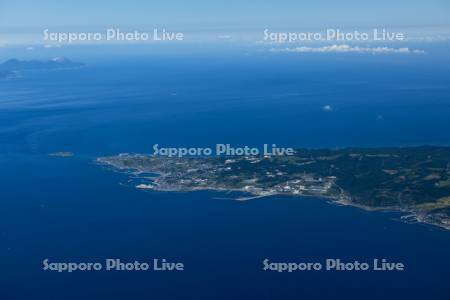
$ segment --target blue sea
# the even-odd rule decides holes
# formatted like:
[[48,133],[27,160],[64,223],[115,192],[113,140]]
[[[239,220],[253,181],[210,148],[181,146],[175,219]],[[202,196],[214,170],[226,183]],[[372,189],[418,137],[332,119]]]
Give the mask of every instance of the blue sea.
[[[96,157],[121,153],[151,153],[153,144],[170,147],[212,147],[217,143],[256,147],[268,144],[289,147],[331,148],[355,146],[368,147],[421,145],[450,145],[450,63],[447,44],[427,45],[426,55],[310,54],[272,53],[256,47],[202,47],[193,45],[177,50],[157,46],[116,48],[97,47],[37,50],[33,53],[18,49],[1,49],[0,58],[46,58],[63,54],[88,65],[80,69],[24,72],[19,78],[0,81],[0,299],[363,299],[450,299],[450,232],[427,225],[402,223],[398,213],[367,212],[356,208],[337,206],[322,199],[275,196],[243,202],[233,201],[229,194],[216,192],[170,193],[140,191],[127,184],[129,176],[95,164]],[[157,257],[185,264],[185,272],[85,272],[63,273],[43,271],[42,261],[47,258],[55,262],[97,262],[111,257],[126,261],[150,261]],[[262,271],[264,258],[279,262],[323,262],[328,258],[338,258],[344,261],[370,262],[375,258],[404,263],[407,270],[395,272],[278,272]],[[47,154],[61,151],[73,151],[74,157],[52,157]]]

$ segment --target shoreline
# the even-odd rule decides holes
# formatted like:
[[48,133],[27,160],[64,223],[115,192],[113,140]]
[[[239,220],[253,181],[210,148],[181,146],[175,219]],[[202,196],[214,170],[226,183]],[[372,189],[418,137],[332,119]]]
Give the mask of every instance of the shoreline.
[[406,223],[420,223],[429,225],[450,231],[450,225],[433,218],[433,214],[413,208],[395,206],[375,207],[353,202],[345,195],[345,191],[337,185],[341,192],[341,195],[307,194],[300,194],[264,191],[258,192],[242,188],[217,187],[211,186],[192,187],[172,186],[169,185],[164,187],[158,186],[158,179],[163,178],[168,174],[153,171],[155,178],[140,177],[140,174],[149,172],[140,168],[134,168],[119,166],[113,163],[97,158],[96,162],[102,165],[111,167],[117,171],[123,173],[130,173],[134,175],[138,178],[150,180],[152,184],[141,183],[133,187],[144,190],[149,190],[161,192],[186,192],[205,191],[230,192],[235,192],[247,194],[240,197],[230,199],[242,202],[272,196],[280,195],[287,196],[313,197],[325,199],[331,204],[354,207],[366,211],[377,212],[396,212],[402,214],[401,221],[410,220]]
[[[432,222],[421,216],[421,214],[425,214],[412,209],[402,208],[397,206],[379,207],[373,207],[360,204],[337,197],[322,195],[291,194],[279,193],[256,194],[245,190],[213,187],[203,187],[179,189],[174,188],[172,189],[157,188],[159,187],[144,188],[135,186],[135,188],[143,190],[148,190],[160,192],[191,192],[206,191],[229,192],[233,192],[246,193],[251,195],[237,198],[228,198],[232,200],[243,202],[251,200],[274,196],[307,197],[312,197],[321,198],[328,201],[329,204],[336,204],[342,206],[354,207],[365,211],[376,212],[394,212],[404,214],[400,219],[405,221],[405,217],[413,218],[416,223],[431,225],[445,230],[450,232],[450,225],[443,224],[436,222]],[[409,224],[413,223],[403,222]]]

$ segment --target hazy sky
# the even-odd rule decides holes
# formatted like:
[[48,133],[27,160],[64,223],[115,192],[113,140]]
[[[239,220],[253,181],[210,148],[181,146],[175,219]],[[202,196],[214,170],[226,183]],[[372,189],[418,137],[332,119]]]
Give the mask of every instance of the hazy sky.
[[118,3],[102,0],[93,1],[41,0],[0,0],[0,27],[4,29],[9,28],[26,28],[56,26],[126,26],[163,25],[200,29],[248,29],[260,27],[300,27],[349,26],[355,27],[374,26],[450,26],[450,0],[349,0],[339,1],[335,0],[311,1],[292,0],[280,1],[257,0],[185,1],[180,0],[146,1],[129,0]]

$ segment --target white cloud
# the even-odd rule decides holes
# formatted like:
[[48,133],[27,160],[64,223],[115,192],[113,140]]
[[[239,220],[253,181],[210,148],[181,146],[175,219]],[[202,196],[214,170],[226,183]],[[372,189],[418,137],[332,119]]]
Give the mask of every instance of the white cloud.
[[33,49],[35,48],[30,46],[25,49],[29,51],[35,50]]
[[325,105],[324,107],[323,105],[323,110],[329,112],[333,111],[333,107],[330,105]]
[[305,46],[293,48],[273,48],[269,50],[272,52],[283,52],[306,53],[359,53],[382,54],[398,53],[401,54],[424,54],[425,51],[417,49],[410,49],[406,47],[399,48],[381,47],[366,47],[352,46],[344,44],[340,45],[335,45],[319,47],[307,47]]

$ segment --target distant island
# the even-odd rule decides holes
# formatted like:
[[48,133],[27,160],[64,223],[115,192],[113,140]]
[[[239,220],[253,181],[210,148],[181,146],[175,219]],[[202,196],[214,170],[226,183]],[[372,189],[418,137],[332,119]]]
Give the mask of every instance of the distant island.
[[0,65],[0,79],[8,78],[13,77],[15,73],[19,71],[32,70],[46,70],[69,69],[76,68],[84,66],[84,63],[75,62],[65,57],[59,56],[61,57],[56,57],[50,60],[26,60],[10,59],[1,64]]
[[66,151],[62,151],[60,152],[49,153],[48,155],[54,157],[73,157],[75,153]]
[[403,218],[408,221],[417,221],[437,225],[450,230],[450,147],[440,147],[425,146],[419,147],[362,149],[354,148],[331,150],[320,150],[298,149],[294,156],[258,156],[173,158],[135,154],[122,154],[115,156],[98,158],[96,162],[111,166],[118,170],[140,174],[141,183],[137,184],[137,188],[161,191],[178,191],[213,190],[238,191],[248,193],[252,197],[243,197],[239,200],[280,194],[306,196],[316,196],[328,198],[340,204],[355,206],[370,210],[396,210],[411,213]]

